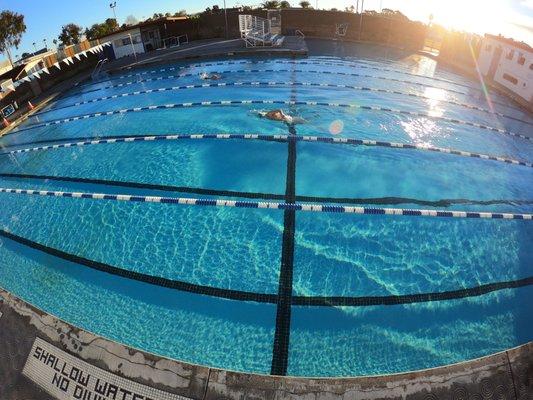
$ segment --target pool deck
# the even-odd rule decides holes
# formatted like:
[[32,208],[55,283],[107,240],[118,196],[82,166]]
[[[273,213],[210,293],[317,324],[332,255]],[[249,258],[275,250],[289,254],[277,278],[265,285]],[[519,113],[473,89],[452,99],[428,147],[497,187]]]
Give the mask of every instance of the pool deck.
[[287,36],[280,47],[246,47],[242,39],[233,39],[227,40],[219,39],[203,40],[192,42],[182,46],[158,50],[140,55],[136,59],[130,56],[115,60],[106,65],[104,71],[112,73],[121,71],[125,69],[141,68],[152,65],[202,58],[233,57],[251,57],[255,56],[286,57],[305,57],[308,53],[307,45],[302,37],[293,37]]
[[[354,399],[367,400],[392,399],[415,400],[528,400],[533,398],[533,342],[499,353],[470,361],[437,368],[399,374],[368,377],[344,378],[309,378],[281,377],[234,372],[171,360],[128,347],[100,337],[75,327],[28,304],[0,288],[0,392],[0,400],[39,400],[81,398],[90,399],[158,400],[191,399],[198,400],[277,399],[326,400]],[[94,393],[97,377],[102,382],[114,382],[120,395],[106,397],[75,397],[74,393]],[[77,384],[76,376],[89,376],[83,385]],[[54,380],[62,375],[62,381]]]

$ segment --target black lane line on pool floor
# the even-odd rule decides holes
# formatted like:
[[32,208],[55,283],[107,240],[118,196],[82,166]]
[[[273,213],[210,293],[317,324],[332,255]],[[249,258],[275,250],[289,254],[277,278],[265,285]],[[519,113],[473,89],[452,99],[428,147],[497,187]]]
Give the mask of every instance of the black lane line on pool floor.
[[[121,187],[169,192],[187,193],[204,195],[267,200],[285,200],[286,195],[264,192],[247,192],[228,190],[168,185],[126,181],[106,180],[101,179],[29,174],[6,173],[0,173],[0,178],[37,180],[91,184],[107,186]],[[390,196],[386,197],[352,198],[297,195],[295,197],[296,202],[324,203],[390,205],[409,204],[413,204],[436,207],[448,207],[455,204],[470,205],[491,205],[496,204],[515,205],[529,205],[533,204],[533,200],[519,199],[499,199],[477,200],[460,198],[454,199],[424,200],[412,198],[398,197]]]
[[[102,272],[128,279],[167,288],[197,294],[240,301],[250,301],[265,303],[277,304],[278,294],[249,292],[201,285],[154,276],[128,270],[65,252],[0,229],[0,236],[19,244],[61,259]],[[435,301],[452,300],[480,296],[488,293],[505,289],[514,289],[533,285],[533,276],[510,281],[503,281],[484,284],[473,287],[441,292],[421,293],[402,295],[376,296],[347,297],[339,296],[292,296],[292,305],[305,306],[323,306],[327,307],[340,306],[361,306],[396,305]]]
[[129,270],[79,256],[54,248],[45,245],[17,235],[13,233],[0,229],[0,237],[3,237],[28,247],[67,261],[99,271],[129,279],[161,287],[187,292],[206,295],[233,300],[246,301],[251,301],[263,303],[276,303],[277,295],[273,294],[251,292],[200,285],[182,281],[150,275],[139,272]]
[[[293,284],[294,252],[296,213],[294,209],[288,209],[284,211],[284,227],[282,240],[281,261],[275,331],[273,345],[273,350],[271,370],[271,375],[285,376],[287,373],[290,336],[291,313]],[[291,124],[287,127],[289,131],[285,203],[295,203],[296,192],[295,188],[296,158],[296,131],[295,126]],[[292,85],[290,100],[296,102],[296,87]],[[295,82],[295,73],[293,69],[291,76],[291,81]],[[294,113],[294,106],[291,106],[290,112]]]

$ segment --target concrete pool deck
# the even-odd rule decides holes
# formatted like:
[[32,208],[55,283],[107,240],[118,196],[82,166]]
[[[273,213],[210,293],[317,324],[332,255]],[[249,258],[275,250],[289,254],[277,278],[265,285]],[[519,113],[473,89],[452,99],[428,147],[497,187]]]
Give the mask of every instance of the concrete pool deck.
[[244,43],[242,39],[236,39],[224,40],[220,39],[202,40],[191,42],[185,45],[164,49],[154,51],[137,56],[136,60],[131,56],[115,60],[106,65],[103,71],[110,72],[117,72],[125,69],[140,68],[152,65],[201,58],[231,57],[256,56],[272,56],[285,57],[289,56],[302,57],[307,56],[308,52],[307,46],[303,37],[290,37],[286,37],[282,45],[278,47],[245,47]]
[[34,307],[0,288],[0,393],[0,400],[90,399],[157,400],[191,399],[198,400],[276,399],[335,400],[339,399],[470,400],[527,400],[533,398],[533,341],[509,350],[466,362],[430,369],[390,375],[348,378],[315,378],[281,377],[235,372],[177,361],[147,353],[103,338],[73,326]]

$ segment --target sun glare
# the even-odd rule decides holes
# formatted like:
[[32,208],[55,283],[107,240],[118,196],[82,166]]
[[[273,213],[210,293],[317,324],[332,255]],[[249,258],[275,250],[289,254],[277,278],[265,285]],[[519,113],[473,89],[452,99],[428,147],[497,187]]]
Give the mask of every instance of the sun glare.
[[448,1],[435,1],[431,2],[435,22],[448,28],[479,33],[491,32],[497,30],[505,20],[505,16],[508,10],[508,5],[506,1],[491,2],[484,0],[450,0]]

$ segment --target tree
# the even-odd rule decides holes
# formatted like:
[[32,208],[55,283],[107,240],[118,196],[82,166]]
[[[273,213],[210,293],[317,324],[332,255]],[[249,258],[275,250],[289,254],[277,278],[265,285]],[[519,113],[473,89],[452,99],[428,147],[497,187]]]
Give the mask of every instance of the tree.
[[66,46],[79,43],[82,28],[74,23],[70,23],[62,27],[62,31],[58,37],[62,44]]
[[85,29],[85,36],[90,39],[95,39],[109,34],[115,31],[119,28],[118,24],[116,20],[112,18],[108,18],[104,23],[94,24],[89,28]]
[[280,2],[280,8],[284,9],[289,8],[291,8],[291,6],[289,2],[285,0],[284,0]]
[[125,20],[125,25],[136,25],[138,22],[137,18],[135,16],[131,15],[129,15]]
[[187,16],[187,14],[186,10],[182,9],[183,10],[180,10],[173,15],[175,17],[180,17]]
[[18,48],[23,34],[26,30],[26,26],[24,22],[24,16],[20,14],[6,10],[0,13],[0,52],[7,54],[10,63],[12,64],[12,58],[10,48],[13,47]]
[[266,9],[277,9],[281,6],[280,5],[279,1],[275,0],[268,0],[263,3],[262,2],[262,7]]
[[309,1],[304,0],[299,3],[299,4],[301,8],[307,9],[311,8],[311,5]]
[[119,27],[119,25],[116,19],[112,18],[109,18],[105,20],[104,24],[107,28],[109,32],[112,32],[118,29]]

